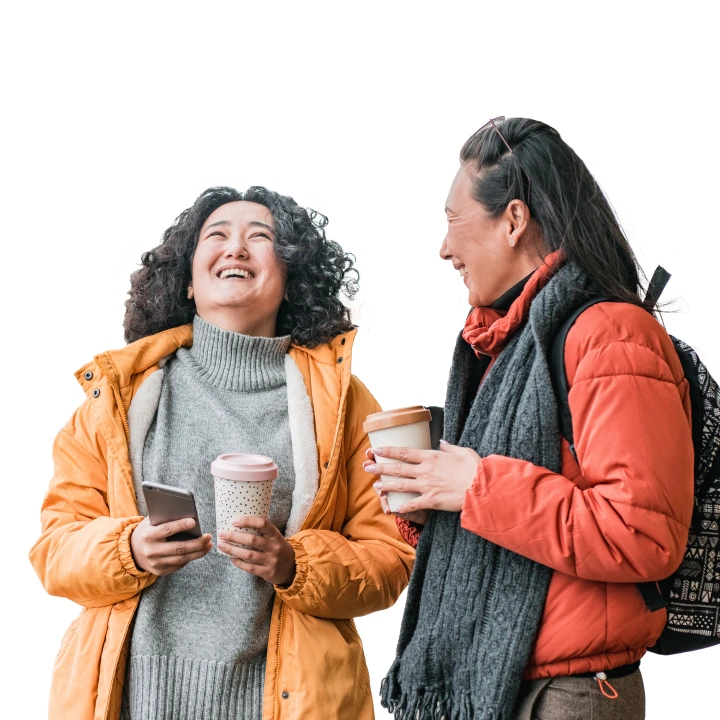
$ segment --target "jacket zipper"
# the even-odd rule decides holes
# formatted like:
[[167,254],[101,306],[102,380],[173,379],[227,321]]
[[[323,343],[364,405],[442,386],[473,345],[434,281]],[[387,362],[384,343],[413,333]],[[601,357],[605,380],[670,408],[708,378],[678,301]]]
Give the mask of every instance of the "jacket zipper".
[[98,357],[98,364],[103,372],[104,375],[110,384],[115,395],[118,409],[120,413],[128,443],[130,439],[129,427],[127,418],[127,414],[122,401],[119,388],[116,384],[110,373],[105,366],[105,360],[101,364]]
[[279,687],[280,653],[280,642],[285,610],[285,605],[284,601],[280,601],[279,615],[276,648],[275,686],[275,700],[274,717],[278,718],[280,713],[279,692]]
[[342,466],[343,458],[343,448],[341,444],[339,455],[338,466],[330,496],[327,501],[323,509],[317,519],[312,524],[309,529],[316,529],[323,520],[335,498],[337,491],[337,487]]
[[[117,672],[120,659],[130,627],[131,627],[133,618],[132,616],[125,629],[120,646],[120,651],[117,656],[113,670],[111,685],[106,704],[106,708],[104,716],[104,720],[108,720],[111,704],[110,700],[111,700],[113,688],[117,680]],[[137,604],[133,612],[133,617],[137,609]]]
[[[285,609],[285,605],[284,601],[280,601],[277,637],[276,638],[276,653],[275,680],[274,684],[275,690],[274,718],[279,718],[280,714],[280,702],[279,698],[280,692],[279,686],[280,664],[280,645]],[[330,496],[319,516],[308,529],[316,529],[324,518],[335,497],[343,460],[343,449],[341,444],[338,463],[338,466]]]

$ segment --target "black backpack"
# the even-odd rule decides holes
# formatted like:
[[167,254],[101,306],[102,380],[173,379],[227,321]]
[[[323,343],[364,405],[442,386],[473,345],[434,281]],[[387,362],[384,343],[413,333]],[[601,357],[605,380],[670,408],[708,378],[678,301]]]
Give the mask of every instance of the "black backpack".
[[[639,583],[638,587],[649,609],[655,611],[667,606],[668,617],[666,626],[656,644],[648,650],[663,655],[670,655],[720,644],[720,389],[693,349],[683,342],[671,336],[689,385],[692,413],[692,429],[695,463],[694,511],[686,550],[682,563],[673,575],[659,582]],[[550,369],[558,404],[561,434],[566,438],[576,459],[571,416],[568,401],[568,385],[564,361],[564,351],[567,334],[579,316],[592,305],[611,300],[597,296],[583,304],[563,325],[553,343],[550,355]],[[657,268],[651,280],[643,305],[649,312],[654,308],[670,276],[663,268]]]

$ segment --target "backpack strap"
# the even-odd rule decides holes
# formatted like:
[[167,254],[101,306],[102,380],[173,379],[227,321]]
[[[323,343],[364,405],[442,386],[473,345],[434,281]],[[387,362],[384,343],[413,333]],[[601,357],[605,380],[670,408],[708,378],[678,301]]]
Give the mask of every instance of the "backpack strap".
[[610,298],[600,297],[594,297],[584,303],[574,311],[561,327],[554,339],[550,351],[549,361],[551,377],[558,407],[559,424],[561,434],[569,443],[571,452],[577,462],[577,456],[575,448],[571,414],[568,400],[569,388],[565,367],[565,346],[568,333],[580,315],[592,306],[604,302],[612,302]]
[[651,278],[642,304],[643,308],[651,312],[658,303],[661,295],[672,275],[666,271],[663,267],[657,266]]
[[[612,298],[594,297],[582,304],[563,324],[552,343],[549,359],[551,377],[558,407],[559,428],[562,436],[568,441],[571,452],[577,463],[578,459],[575,447],[572,420],[569,404],[569,388],[565,366],[565,346],[568,333],[580,315],[594,305],[605,302],[613,302]],[[665,608],[667,604],[655,582],[636,583],[648,609],[653,612]],[[652,299],[652,304],[647,306],[650,311],[655,305],[670,276],[661,268],[657,269],[649,285],[644,304]],[[654,286],[653,283],[657,275],[659,278]],[[658,276],[658,270],[665,274]]]

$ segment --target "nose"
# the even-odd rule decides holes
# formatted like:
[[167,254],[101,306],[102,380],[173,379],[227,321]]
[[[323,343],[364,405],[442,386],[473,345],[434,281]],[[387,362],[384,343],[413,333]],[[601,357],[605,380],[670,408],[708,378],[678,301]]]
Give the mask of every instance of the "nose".
[[247,246],[240,232],[232,233],[229,238],[226,247],[225,257],[242,257],[247,258],[249,255]]
[[444,260],[448,260],[452,257],[448,250],[448,240],[446,235],[443,240],[440,250],[440,257]]

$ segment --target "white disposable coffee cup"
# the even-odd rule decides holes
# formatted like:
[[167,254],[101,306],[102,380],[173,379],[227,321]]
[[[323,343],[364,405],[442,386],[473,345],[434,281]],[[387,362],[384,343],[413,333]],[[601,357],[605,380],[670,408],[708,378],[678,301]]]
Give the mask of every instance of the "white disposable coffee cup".
[[[369,436],[372,447],[392,446],[431,450],[430,420],[431,412],[422,406],[413,406],[369,415],[364,423],[363,428]],[[419,496],[418,492],[387,492],[387,499],[390,509],[393,513],[406,502]],[[376,463],[393,463],[399,461],[388,458],[377,456]],[[392,476],[380,475],[384,479],[397,479]]]
[[[219,455],[211,464],[211,473],[214,479],[215,489],[216,531],[237,529],[232,525],[232,521],[239,516],[251,515],[267,518],[270,512],[273,484],[278,474],[278,469],[272,459],[266,456],[250,454],[231,454]],[[247,528],[244,532],[259,535],[259,531]],[[244,548],[243,544],[231,543]],[[227,555],[222,550],[217,551]]]

